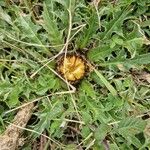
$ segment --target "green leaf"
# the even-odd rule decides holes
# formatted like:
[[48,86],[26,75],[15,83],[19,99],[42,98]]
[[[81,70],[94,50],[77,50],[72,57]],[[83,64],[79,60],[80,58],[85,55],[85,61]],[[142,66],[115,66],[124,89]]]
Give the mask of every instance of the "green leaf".
[[90,17],[88,21],[88,27],[87,28],[83,30],[83,34],[81,34],[81,36],[78,41],[78,48],[82,49],[86,47],[89,42],[89,41],[92,37],[93,34],[96,33],[97,25],[97,17],[95,13],[93,12]]
[[98,143],[101,144],[101,143],[105,138],[107,135],[109,131],[110,133],[110,126],[109,126],[105,124],[101,124],[95,131],[94,136]]
[[3,10],[1,6],[0,7],[0,19],[4,20],[11,25],[13,24],[11,18],[8,14],[9,13],[7,13]]
[[102,86],[100,87],[104,87],[105,86],[101,80],[100,79],[95,72],[93,72],[90,74],[92,79],[96,84]]
[[129,6],[128,6],[121,11],[116,13],[114,17],[114,19],[107,23],[106,27],[106,31],[100,35],[101,39],[103,40],[108,39],[110,38],[112,33],[115,32],[120,32],[121,26],[122,25],[124,20],[125,20],[127,16],[130,12],[131,11],[131,7]]
[[[40,120],[35,126],[34,129],[38,132],[42,133],[45,129],[49,130],[51,120],[56,119],[57,116],[60,116],[60,113],[61,115],[63,110],[62,103],[60,100],[58,103],[57,102],[53,108],[50,108],[50,105],[46,105],[46,106],[45,110],[40,113],[38,113],[36,114]],[[36,137],[39,136],[35,134],[34,136]],[[58,122],[57,122],[58,124],[60,123]]]
[[93,49],[89,50],[88,55],[89,60],[96,62],[97,61],[101,60],[105,60],[105,57],[109,56],[114,49],[113,49],[108,46],[99,46],[101,47],[97,47]]
[[146,53],[148,54],[142,54],[135,57],[131,59],[117,60],[112,61],[108,62],[110,61],[103,63],[100,64],[104,66],[109,65],[117,65],[122,64],[129,67],[130,68],[135,67],[133,66],[148,64],[150,63],[150,53]]
[[[23,0],[0,0],[0,116],[0,133],[4,132],[7,121],[12,122],[16,112],[10,113],[8,109],[17,108],[23,103],[34,100],[38,100],[36,103],[37,108],[31,118],[28,125],[34,132],[36,139],[32,139],[30,131],[24,134],[28,141],[19,149],[29,150],[33,148],[32,143],[39,144],[39,141],[44,139],[41,135],[36,133],[36,131],[44,134],[51,138],[56,140],[57,143],[48,140],[42,149],[84,149],[103,150],[107,149],[114,150],[131,150],[135,149],[144,150],[150,148],[150,137],[149,126],[147,117],[150,109],[149,98],[149,75],[150,67],[149,38],[150,34],[149,25],[149,0],[113,0],[109,1],[105,0],[95,0],[91,3],[86,0]],[[84,79],[73,85],[76,89],[72,94],[72,89],[67,89],[67,84],[60,79],[61,74],[58,70],[59,61],[64,53],[58,54],[66,41],[69,30],[69,42],[66,46],[67,55],[80,55],[93,65],[91,73],[86,67],[87,72]],[[57,58],[47,65],[47,62],[53,58],[53,56],[58,56]],[[50,72],[51,68],[56,72]],[[71,29],[67,27],[71,24]],[[145,128],[145,122],[148,124]],[[58,47],[54,46],[62,45]],[[52,94],[52,96],[47,95]]]
[[148,54],[143,54],[136,57],[132,59],[127,60],[126,59],[125,64],[137,65],[141,65],[148,64],[150,63],[150,53],[146,53]]
[[18,85],[14,87],[9,95],[8,105],[11,107],[12,107],[18,104],[19,100],[19,95],[21,91],[21,87],[19,87]]
[[127,117],[129,118],[126,118],[120,121],[118,128],[119,133],[125,135],[125,136],[138,134],[139,133],[143,131],[146,125],[146,122],[143,120],[139,118],[131,117]]
[[104,109],[109,109],[107,110],[111,109],[109,108],[110,106],[112,110],[114,107],[119,108],[124,104],[124,103],[123,99],[119,98],[120,97],[115,97],[111,94],[109,92],[107,100],[111,103],[108,103],[107,107]]
[[138,51],[145,43],[146,38],[142,30],[138,24],[135,24],[133,31],[128,34],[126,34],[124,43],[123,44],[124,47],[127,48],[131,55],[131,58],[134,58],[136,53],[137,53],[137,49]]
[[91,132],[89,127],[87,126],[83,126],[82,131],[81,132],[83,137],[86,138],[90,133]]
[[[89,115],[90,114],[89,116],[86,116],[85,121],[89,120],[88,124],[89,123],[91,123],[97,120],[99,120],[101,122],[106,123],[110,121],[110,118],[104,114],[106,113],[102,111],[104,110],[97,104],[96,100],[94,100],[85,96],[84,97],[83,102],[85,108],[87,108],[82,110],[86,111]],[[91,114],[92,117],[92,121],[90,116]]]
[[10,82],[8,81],[4,81],[6,82],[0,82],[0,95],[2,95],[4,93],[10,92],[11,88],[12,89],[11,85],[12,86]]
[[83,80],[81,84],[81,89],[88,95],[86,96],[90,96],[92,98],[96,98],[96,94],[93,87],[91,83],[85,80]]
[[[52,45],[59,45],[63,44],[62,35],[63,34],[59,31],[56,20],[53,15],[53,14],[49,12],[47,7],[45,3],[44,5],[43,17],[44,21],[43,26],[47,32],[48,34],[49,41],[50,41]],[[61,50],[62,46],[58,46],[57,48],[54,49]]]
[[111,93],[113,96],[117,96],[117,92],[115,88],[111,85],[101,73],[95,69],[96,70],[94,70],[97,75],[103,83]]
[[143,120],[139,118],[129,117],[124,119],[117,125],[119,125],[117,131],[118,129],[118,133],[124,137],[129,143],[134,145],[138,148],[142,146],[138,138],[135,137],[135,135],[144,131],[146,124],[147,123]]
[[39,95],[43,95],[49,90],[55,90],[55,88],[54,88],[57,83],[55,82],[57,82],[56,79],[53,74],[49,73],[50,74],[44,74],[40,75],[37,81],[38,81],[38,84],[36,84],[35,92]]
[[31,16],[24,16],[20,15],[17,17],[19,17],[17,21],[18,21],[18,26],[21,27],[22,32],[24,37],[26,37],[30,38],[30,40],[37,43],[38,44],[42,44],[40,40],[39,41],[37,33],[40,28],[38,25],[34,24],[31,20]]
[[71,150],[76,149],[77,145],[73,144],[68,144],[65,148],[65,150]]
[[31,19],[31,16],[25,16],[19,15],[17,20],[18,22],[18,26],[22,27],[21,28],[20,30],[21,30],[23,38],[26,38],[31,41],[35,44],[39,44],[40,45],[40,49],[42,49],[44,53],[46,53],[50,55],[51,53],[44,45],[42,42],[42,41],[39,37],[37,33],[40,28],[40,26],[37,26],[39,25],[33,23]]
[[50,127],[50,130],[51,134],[54,134],[58,128],[59,128],[62,122],[60,121],[56,121],[52,123]]
[[129,142],[129,143],[134,145],[138,148],[140,148],[142,145],[139,139],[134,136],[130,136],[132,137],[128,137],[127,139]]
[[85,124],[89,124],[92,123],[92,119],[91,114],[87,111],[83,111],[81,112],[83,120],[83,121]]

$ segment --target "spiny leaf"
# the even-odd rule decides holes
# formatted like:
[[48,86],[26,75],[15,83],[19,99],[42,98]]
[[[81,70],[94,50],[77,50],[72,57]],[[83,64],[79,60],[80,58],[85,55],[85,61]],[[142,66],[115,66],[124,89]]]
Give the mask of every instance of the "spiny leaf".
[[94,48],[89,51],[88,53],[88,57],[90,60],[95,62],[100,60],[104,60],[106,56],[107,57],[110,53],[111,55],[111,52],[115,49],[112,49],[108,46],[100,46],[95,48]]
[[110,130],[110,126],[109,126],[106,124],[102,124],[95,130],[95,134],[94,135],[98,143],[101,143],[105,138]]
[[97,17],[95,13],[93,12],[90,17],[88,21],[88,27],[86,28],[81,36],[78,41],[78,47],[81,49],[85,48],[87,45],[92,36],[96,31],[97,27],[96,29],[97,25]]
[[118,125],[119,125],[117,131],[118,129],[119,134],[120,134],[132,144],[134,145],[138,148],[142,146],[139,140],[137,140],[139,139],[135,137],[135,135],[143,131],[146,125],[146,122],[143,120],[139,118],[132,117],[128,117],[128,118],[122,120]]
[[[63,110],[62,103],[60,100],[53,108],[50,108],[50,107],[48,104],[45,109],[42,113],[38,113],[36,114],[40,120],[36,125],[34,129],[39,132],[41,133],[46,129],[48,130],[49,129],[51,120],[54,120],[52,119],[58,116],[62,113]],[[37,135],[33,135],[36,137],[37,137]]]
[[[44,5],[44,9],[43,14],[44,23],[43,26],[48,33],[48,37],[52,45],[59,45],[63,44],[62,35],[62,34],[59,30],[56,22],[56,18],[55,20],[53,14],[49,12],[47,7],[45,3]],[[60,50],[62,46],[60,47],[55,48],[55,49]]]
[[41,45],[41,48],[44,50],[42,51],[49,54],[51,53],[44,45],[39,38],[37,34],[37,32],[39,28],[39,26],[35,25],[31,20],[30,16],[23,17],[22,15],[19,15],[18,22],[20,27],[21,25],[22,29],[21,29],[23,33],[23,34],[26,38],[30,38],[30,40],[31,40],[35,43]]
[[123,41],[123,45],[126,49],[127,48],[131,55],[131,58],[134,58],[136,53],[137,53],[137,51],[144,45],[142,44],[146,44],[146,38],[142,30],[138,24],[136,23],[134,27],[133,31],[128,34],[126,34],[125,39],[124,43]]
[[87,96],[91,96],[89,97],[94,98],[96,97],[95,93],[96,94],[93,88],[92,84],[87,81],[83,80],[85,81],[82,81],[81,88],[84,92],[85,90],[85,94],[86,92]]
[[139,133],[142,132],[146,125],[146,122],[143,120],[139,118],[131,117],[127,117],[129,118],[126,118],[119,122],[121,123],[117,124],[119,125],[118,128],[118,132],[123,135],[126,136],[131,136]]
[[16,106],[14,105],[18,104],[19,100],[19,96],[20,92],[22,92],[21,86],[20,88],[17,84],[12,90],[9,96],[8,105],[11,107]]
[[143,54],[136,57],[132,59],[128,60],[125,61],[125,64],[130,64],[135,65],[139,64],[137,65],[149,64],[150,62],[150,53],[146,53],[148,54]]
[[116,15],[115,13],[115,18],[109,22],[108,23],[106,26],[106,31],[105,32],[101,34],[100,38],[103,40],[107,38],[109,39],[112,33],[112,32],[119,31],[123,22],[124,21],[126,17],[129,13],[131,11],[131,7],[129,6],[127,6],[127,7],[123,9],[120,13],[118,11]]
[[101,63],[101,65],[105,65],[103,66],[108,65],[115,65],[122,64],[132,68],[134,66],[148,64],[150,63],[150,53],[145,54],[139,55],[132,59],[117,60],[116,60],[109,62],[110,61],[103,63]]
[[96,102],[91,99],[85,98],[84,102],[86,109],[83,111],[87,111],[89,114],[92,113],[92,121],[94,121],[98,120],[102,123],[107,123],[110,119],[101,108],[101,107],[98,106]]

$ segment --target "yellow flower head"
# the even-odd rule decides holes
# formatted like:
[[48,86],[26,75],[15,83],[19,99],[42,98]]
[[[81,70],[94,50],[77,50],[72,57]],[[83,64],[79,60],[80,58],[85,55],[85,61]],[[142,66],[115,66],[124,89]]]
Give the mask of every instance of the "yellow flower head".
[[84,76],[85,72],[86,69],[85,64],[83,59],[76,55],[71,55],[73,56],[66,56],[66,58],[63,57],[59,66],[58,65],[58,69],[62,75],[63,75],[66,80],[71,81],[73,82],[78,80],[82,78]]

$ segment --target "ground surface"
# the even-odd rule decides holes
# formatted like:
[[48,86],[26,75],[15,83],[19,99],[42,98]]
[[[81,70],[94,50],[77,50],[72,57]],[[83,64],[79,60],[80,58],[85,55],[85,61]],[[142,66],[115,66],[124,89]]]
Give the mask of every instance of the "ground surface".
[[[32,116],[27,125],[23,130],[20,141],[19,148],[23,150],[43,150],[50,149],[54,150],[59,149],[71,150],[75,149],[84,150],[92,149],[93,150],[134,150],[138,149],[142,150],[146,150],[150,148],[150,46],[150,19],[150,3],[146,0],[97,0],[93,1],[79,0],[19,0],[0,0],[0,115],[0,135],[5,131],[10,122],[12,122],[18,110],[22,107],[24,103],[34,102],[35,108],[33,109]],[[87,69],[83,79],[77,82],[69,83],[64,79],[57,69],[58,67],[59,58],[68,55],[76,54],[84,59]]]

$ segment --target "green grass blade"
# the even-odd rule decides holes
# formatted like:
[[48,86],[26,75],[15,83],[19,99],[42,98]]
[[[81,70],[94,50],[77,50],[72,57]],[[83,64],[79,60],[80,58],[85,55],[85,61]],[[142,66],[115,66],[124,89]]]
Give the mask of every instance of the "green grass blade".
[[117,96],[117,91],[115,89],[106,79],[98,70],[94,69],[94,70],[97,75],[107,88],[113,96]]

